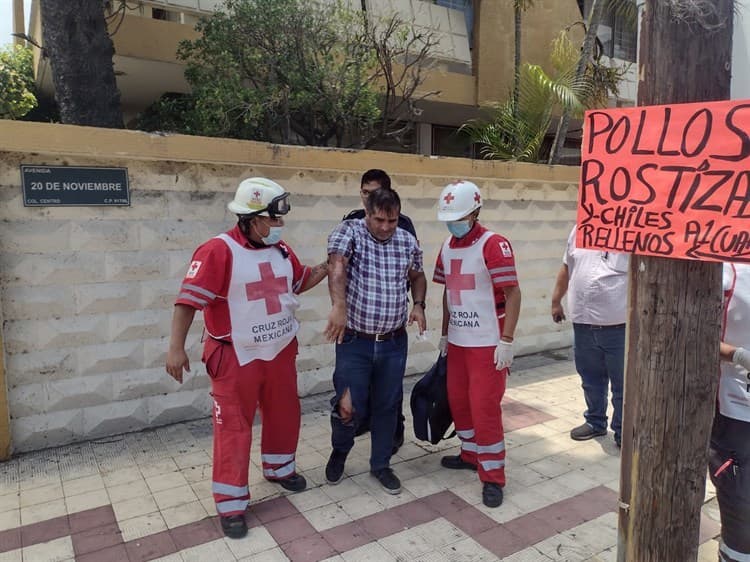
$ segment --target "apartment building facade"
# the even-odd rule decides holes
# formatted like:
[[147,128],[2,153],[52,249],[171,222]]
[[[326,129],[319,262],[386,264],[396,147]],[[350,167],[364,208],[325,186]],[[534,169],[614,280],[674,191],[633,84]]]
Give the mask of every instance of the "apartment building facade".
[[[512,87],[514,48],[514,21],[513,2],[506,0],[348,0],[352,8],[366,10],[370,18],[377,18],[396,13],[404,20],[433,32],[439,41],[434,52],[436,62],[422,87],[425,91],[438,90],[440,94],[421,103],[413,143],[415,151],[424,154],[471,156],[471,145],[456,135],[457,128],[468,120],[479,116],[481,107],[508,98]],[[184,66],[175,55],[180,40],[196,38],[195,22],[221,8],[222,0],[142,0],[125,2],[121,16],[109,20],[115,50],[114,63],[126,123],[166,92],[185,93],[190,91],[184,76]],[[562,29],[582,19],[582,3],[577,0],[538,0],[523,16],[522,61],[547,66],[551,39]],[[35,70],[38,84],[45,93],[52,94],[53,88],[49,62],[40,56],[37,48],[35,55]],[[29,35],[40,43],[42,38],[39,0],[25,0],[31,4]],[[582,36],[580,25],[573,33]],[[120,4],[116,1],[109,5],[115,8]]]

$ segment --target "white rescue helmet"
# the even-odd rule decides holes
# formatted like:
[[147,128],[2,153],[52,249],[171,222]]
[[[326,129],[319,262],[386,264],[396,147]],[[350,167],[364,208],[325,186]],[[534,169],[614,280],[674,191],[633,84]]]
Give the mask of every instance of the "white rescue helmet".
[[482,206],[482,199],[480,190],[474,183],[464,180],[459,180],[448,185],[443,189],[438,202],[438,210],[437,217],[439,221],[448,222],[456,221],[461,219]]
[[243,180],[238,186],[233,200],[228,203],[227,207],[230,212],[239,215],[262,215],[274,218],[289,213],[290,205],[288,200],[289,194],[277,183],[267,178],[255,177]]

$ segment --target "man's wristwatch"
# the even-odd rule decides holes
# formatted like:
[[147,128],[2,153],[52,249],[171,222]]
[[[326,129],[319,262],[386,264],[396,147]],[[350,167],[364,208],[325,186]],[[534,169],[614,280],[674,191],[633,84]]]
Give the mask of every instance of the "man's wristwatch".
[[426,307],[426,305],[425,301],[414,301],[413,304],[415,306],[420,305],[424,310]]

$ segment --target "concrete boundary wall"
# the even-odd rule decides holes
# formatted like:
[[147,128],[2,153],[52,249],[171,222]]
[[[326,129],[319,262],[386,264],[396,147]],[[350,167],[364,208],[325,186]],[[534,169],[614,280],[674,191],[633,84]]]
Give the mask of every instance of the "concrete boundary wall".
[[[193,251],[198,244],[233,225],[234,217],[224,208],[241,178],[259,175],[277,180],[292,193],[292,207],[284,237],[305,264],[324,260],[327,234],[347,211],[360,206],[358,191],[361,172],[374,166],[389,171],[402,198],[404,211],[414,220],[424,252],[427,276],[430,280],[437,251],[447,232],[435,219],[437,197],[445,184],[458,178],[472,179],[482,188],[486,201],[480,218],[485,225],[506,235],[515,247],[524,301],[515,343],[518,355],[571,345],[571,331],[554,325],[549,319],[549,298],[575,211],[578,168],[428,157],[389,153],[282,146],[251,142],[0,120],[0,346],[0,457],[9,450],[26,451],[209,415],[208,380],[200,360],[202,319],[199,314],[187,340],[193,372],[181,386],[167,377],[163,367],[170,325],[172,304]],[[131,186],[131,207],[24,207],[20,183],[20,164],[127,167]],[[299,392],[303,395],[329,391],[334,351],[322,336],[330,306],[325,282],[300,298]],[[422,372],[435,358],[440,319],[441,288],[429,282],[427,314],[431,340],[417,343],[411,332],[408,373]]]

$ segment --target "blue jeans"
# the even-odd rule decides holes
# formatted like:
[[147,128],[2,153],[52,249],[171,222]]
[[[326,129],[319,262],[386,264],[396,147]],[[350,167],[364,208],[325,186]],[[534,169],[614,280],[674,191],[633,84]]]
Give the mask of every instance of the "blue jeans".
[[[405,370],[408,342],[407,334],[385,341],[378,342],[347,334],[341,343],[336,345],[336,363],[333,379],[336,395],[332,400],[333,409],[331,420],[333,450],[348,454],[354,444],[355,430],[361,424],[369,421],[371,436],[370,470],[374,471],[389,467],[397,418],[397,410],[403,398],[403,379]],[[344,423],[338,415],[338,401],[348,387],[350,391],[354,413],[351,422]]]
[[596,430],[607,430],[607,401],[609,388],[611,384],[613,413],[611,427],[618,443],[621,439],[625,338],[625,325],[607,326],[597,326],[574,323],[574,353],[576,369],[581,377],[587,409],[584,415],[586,422]]

